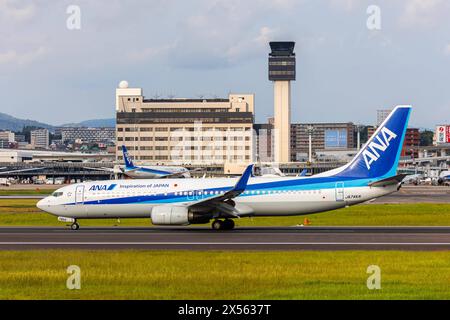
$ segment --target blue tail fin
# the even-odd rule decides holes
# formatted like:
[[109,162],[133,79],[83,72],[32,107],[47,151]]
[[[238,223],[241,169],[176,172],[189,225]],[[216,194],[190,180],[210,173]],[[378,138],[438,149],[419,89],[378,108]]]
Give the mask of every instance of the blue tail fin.
[[388,177],[396,175],[397,168],[409,119],[411,110],[411,106],[397,106],[380,126],[366,144],[349,164],[338,170],[335,175],[342,177],[367,178],[377,178]]
[[125,166],[127,169],[131,169],[135,168],[135,167],[129,155],[126,147],[124,146],[126,145],[122,145],[123,157],[125,162]]

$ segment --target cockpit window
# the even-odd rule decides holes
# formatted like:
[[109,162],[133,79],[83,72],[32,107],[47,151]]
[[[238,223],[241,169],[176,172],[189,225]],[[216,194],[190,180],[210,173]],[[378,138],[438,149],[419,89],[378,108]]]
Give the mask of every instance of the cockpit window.
[[63,192],[54,192],[53,191],[52,196],[57,197],[59,197],[63,195]]

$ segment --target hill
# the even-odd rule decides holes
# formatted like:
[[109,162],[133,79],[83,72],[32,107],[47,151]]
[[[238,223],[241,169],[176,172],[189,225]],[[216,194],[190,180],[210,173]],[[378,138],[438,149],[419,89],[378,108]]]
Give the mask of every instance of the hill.
[[27,126],[32,126],[42,128],[46,128],[53,131],[55,127],[111,127],[115,127],[116,118],[99,119],[95,119],[87,120],[77,123],[71,123],[60,125],[52,125],[32,120],[26,119],[22,119],[14,117],[4,113],[0,113],[0,130],[9,130],[18,132],[23,130],[22,129]]
[[108,118],[106,119],[97,119],[87,120],[77,123],[72,123],[61,125],[63,127],[91,127],[95,128],[100,127],[115,127],[116,122],[116,118]]
[[32,126],[50,129],[52,129],[54,126],[36,121],[27,119],[21,119],[8,115],[4,113],[0,113],[0,129],[3,130],[20,131],[26,126]]

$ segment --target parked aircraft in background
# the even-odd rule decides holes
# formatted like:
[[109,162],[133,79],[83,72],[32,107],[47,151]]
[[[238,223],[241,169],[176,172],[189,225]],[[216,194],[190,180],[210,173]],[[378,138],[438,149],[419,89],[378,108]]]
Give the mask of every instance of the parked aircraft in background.
[[141,179],[148,178],[152,179],[157,178],[189,178],[190,174],[189,170],[183,167],[175,166],[135,166],[132,161],[125,146],[123,144],[122,148],[125,165],[124,167],[121,167],[122,172],[126,175],[132,178],[137,178]]
[[136,179],[145,179],[168,178],[187,178],[191,177],[189,170],[183,167],[177,166],[138,166],[134,165],[126,147],[122,145],[123,158],[125,163],[125,165],[118,166],[118,169],[106,168],[105,167],[99,168],[86,167],[85,169],[92,170],[96,170],[107,171],[116,174],[121,173],[131,178]]
[[441,184],[450,184],[450,171],[442,171],[439,176],[438,183]]

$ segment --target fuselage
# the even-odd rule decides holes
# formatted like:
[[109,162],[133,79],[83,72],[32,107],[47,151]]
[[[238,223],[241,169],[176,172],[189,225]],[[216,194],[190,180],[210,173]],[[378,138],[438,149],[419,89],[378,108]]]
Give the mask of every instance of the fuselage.
[[[190,179],[152,179],[130,180],[115,180],[80,183],[60,188],[51,195],[38,203],[39,208],[54,215],[72,218],[125,218],[151,217],[152,207],[164,205],[184,206],[225,193],[233,187],[237,180],[236,178],[218,178]],[[392,185],[381,187],[372,187],[368,185],[374,180],[327,177],[314,177],[304,177],[250,178],[245,191],[233,200],[237,209],[242,212],[241,216],[268,216],[301,215],[332,210],[359,203],[391,193],[398,189],[398,185]]]
[[171,176],[178,173],[180,178],[186,178],[190,177],[189,170],[183,167],[167,166],[138,166],[130,168],[125,166],[124,165],[121,169],[123,173],[131,178],[138,179],[152,179],[163,178],[166,176]]

